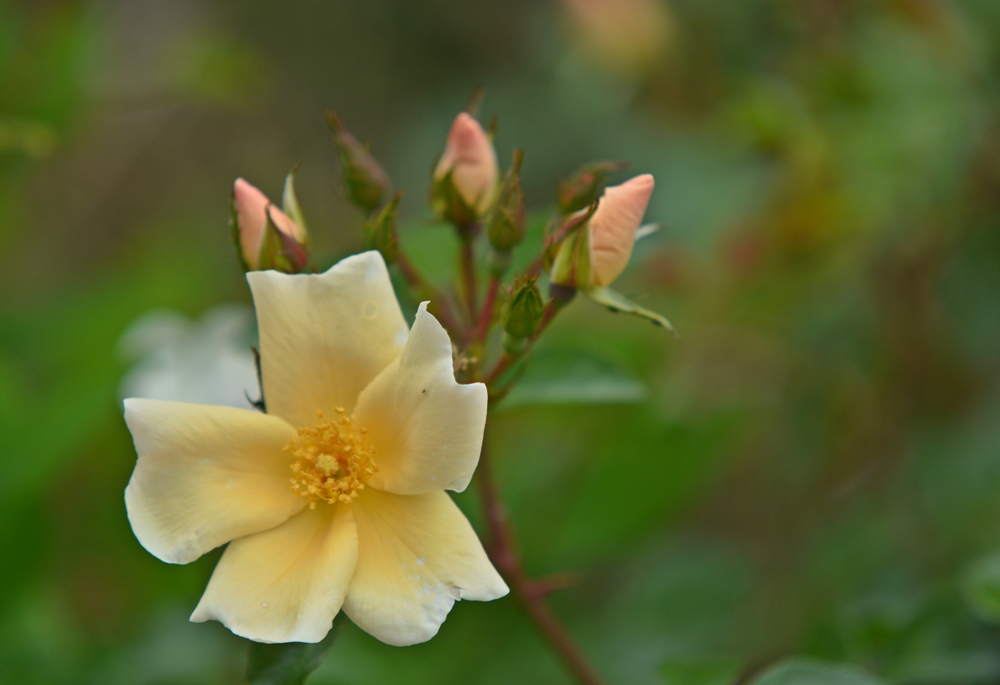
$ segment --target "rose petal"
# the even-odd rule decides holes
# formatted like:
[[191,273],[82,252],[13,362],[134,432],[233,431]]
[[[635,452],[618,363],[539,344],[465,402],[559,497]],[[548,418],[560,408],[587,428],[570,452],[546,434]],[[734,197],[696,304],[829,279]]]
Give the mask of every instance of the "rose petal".
[[257,311],[264,393],[269,413],[282,417],[297,428],[315,425],[317,409],[331,417],[339,406],[351,411],[361,390],[399,355],[407,339],[407,328],[394,293],[384,261],[378,252],[372,251],[346,258],[323,274],[289,275],[271,271],[247,273]]
[[628,264],[634,244],[636,231],[640,225],[654,187],[654,180],[651,175],[645,174],[633,178],[623,184],[606,189],[590,222],[592,251],[591,262],[596,285],[601,286],[609,285],[620,276]]
[[509,590],[488,559],[479,540],[466,519],[447,494],[441,491],[413,496],[400,496],[367,488],[352,505],[358,529],[359,550],[358,563],[343,608],[354,623],[383,642],[400,646],[424,642],[435,635],[457,599],[488,601],[505,595]]
[[422,303],[402,355],[386,369],[360,394],[354,417],[357,425],[366,428],[379,470],[369,481],[370,486],[398,494],[410,495],[445,489],[461,491],[466,488],[478,463],[487,411],[487,388],[481,383],[459,385],[454,378],[451,341],[443,327],[427,310],[427,303]]
[[288,490],[291,457],[282,450],[296,433],[284,420],[249,410],[154,400],[132,399],[125,400],[125,419],[134,440],[138,460],[125,494],[129,520],[139,542],[155,556],[169,563],[188,563],[210,550],[233,539],[279,525],[304,506],[304,500]]
[[350,507],[321,504],[316,510],[305,510],[278,527],[271,530],[235,540],[227,548],[213,574],[206,590],[190,619],[195,622],[218,620],[237,635],[259,642],[318,642],[326,636],[343,602],[345,593],[355,569],[358,554],[357,533]]

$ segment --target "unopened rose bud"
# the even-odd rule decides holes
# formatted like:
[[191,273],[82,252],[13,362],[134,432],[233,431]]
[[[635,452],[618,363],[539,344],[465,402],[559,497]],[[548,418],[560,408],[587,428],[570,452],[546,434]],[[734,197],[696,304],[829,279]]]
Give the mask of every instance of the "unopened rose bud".
[[606,189],[590,222],[592,257],[591,261],[595,283],[599,286],[608,286],[619,277],[628,264],[636,238],[636,232],[640,226],[654,188],[654,177],[648,173],[633,178],[623,184]]
[[[654,178],[644,173],[620,185],[607,188],[593,213],[580,229],[573,232],[559,245],[551,270],[551,281],[560,285],[586,290],[596,287],[606,287],[619,277],[627,265],[636,239],[636,232],[640,225],[654,187]],[[579,215],[570,221],[580,220]]]
[[557,199],[561,211],[564,215],[578,211],[588,206],[598,199],[603,191],[609,175],[628,166],[627,162],[607,161],[586,163],[567,178],[558,180]]
[[488,222],[488,235],[490,243],[495,250],[508,252],[524,240],[526,229],[526,214],[524,196],[521,186],[519,173],[523,158],[523,152],[517,148],[513,154],[512,165],[505,176]]
[[307,237],[305,231],[299,226],[283,211],[277,207],[258,189],[239,177],[234,184],[231,206],[231,226],[240,258],[246,271],[273,269],[289,273],[297,273],[306,267],[308,260]]
[[390,186],[387,174],[365,146],[360,143],[346,128],[336,113],[327,110],[327,120],[339,158],[343,181],[349,200],[367,213],[371,213],[380,205]]
[[535,335],[543,318],[545,306],[536,282],[538,276],[530,276],[516,279],[505,302],[503,314],[503,324],[505,333],[511,338],[518,340],[528,339]]
[[493,145],[478,121],[463,111],[455,120],[449,132],[445,149],[435,169],[431,191],[431,204],[436,213],[442,218],[460,226],[473,224],[484,217],[496,198],[499,171],[496,154]]
[[369,219],[363,226],[364,235],[363,244],[365,250],[378,250],[387,264],[394,264],[398,257],[398,237],[396,223],[398,205],[402,196],[402,192],[397,192],[389,202],[380,212]]

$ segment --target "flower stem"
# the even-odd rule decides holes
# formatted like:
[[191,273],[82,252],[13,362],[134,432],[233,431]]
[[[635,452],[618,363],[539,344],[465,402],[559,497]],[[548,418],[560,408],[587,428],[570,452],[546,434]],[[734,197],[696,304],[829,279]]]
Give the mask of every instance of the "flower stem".
[[460,266],[460,275],[470,326],[475,327],[477,319],[477,286],[475,256],[475,238],[478,227],[477,225],[459,227],[459,234],[461,242]]
[[474,341],[481,344],[485,341],[486,336],[493,313],[501,280],[495,276],[491,276],[487,289],[484,304],[480,313],[474,337]]
[[490,558],[507,581],[514,595],[537,628],[581,685],[604,685],[604,681],[589,662],[561,622],[544,600],[545,595],[556,587],[546,580],[536,581],[529,578],[524,569],[515,540],[512,526],[493,479],[487,445],[485,437],[476,476],[484,518],[488,526],[491,540],[487,548]]
[[455,336],[459,335],[463,330],[451,309],[448,300],[429,283],[420,273],[400,248],[396,263],[405,279],[417,293],[418,297],[430,299],[436,314],[444,327]]

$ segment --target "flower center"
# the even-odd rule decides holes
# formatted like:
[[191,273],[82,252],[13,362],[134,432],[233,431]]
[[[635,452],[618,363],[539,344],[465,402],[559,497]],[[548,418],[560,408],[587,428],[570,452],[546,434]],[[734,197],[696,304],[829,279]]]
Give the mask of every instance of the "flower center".
[[373,460],[374,448],[365,444],[366,429],[355,427],[351,418],[345,415],[345,410],[339,406],[336,410],[337,416],[331,421],[326,420],[322,411],[317,411],[317,426],[298,429],[298,435],[284,449],[296,458],[291,467],[293,474],[289,486],[292,491],[309,501],[310,509],[315,509],[319,500],[333,504],[339,502],[349,503],[359,495],[367,479],[378,470]]

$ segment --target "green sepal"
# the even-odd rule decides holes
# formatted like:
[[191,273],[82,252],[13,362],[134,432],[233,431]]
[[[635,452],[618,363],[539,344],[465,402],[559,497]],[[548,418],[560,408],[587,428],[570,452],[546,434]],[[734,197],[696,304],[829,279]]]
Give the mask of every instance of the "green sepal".
[[298,227],[303,237],[303,244],[308,250],[309,244],[309,232],[294,185],[294,177],[299,165],[297,165],[286,176],[282,197],[282,209],[292,220]]
[[596,302],[613,311],[635,315],[646,319],[657,325],[669,330],[674,336],[679,337],[676,330],[666,317],[643,307],[631,301],[616,291],[606,287],[595,287],[584,291],[586,295]]
[[543,254],[543,266],[546,271],[551,271],[563,244],[570,237],[576,232],[589,227],[589,222],[598,207],[598,202],[595,201],[588,206],[585,211],[580,211],[569,217],[555,216],[545,225],[544,234],[546,242]]
[[396,223],[398,206],[403,193],[399,190],[382,210],[377,215],[373,215],[363,226],[363,245],[366,250],[376,250],[380,252],[388,265],[396,262],[398,258],[398,236]]
[[274,224],[270,212],[270,204],[267,211],[267,222],[258,260],[260,270],[272,269],[286,273],[298,273],[304,270],[308,263],[309,254],[306,248],[292,237],[285,234]]
[[318,668],[336,639],[345,614],[341,611],[334,620],[331,630],[323,640],[317,643],[300,643],[296,642],[273,644],[251,643],[246,678],[249,685],[302,685],[311,673]]
[[475,224],[481,218],[475,208],[468,205],[457,188],[453,180],[453,167],[442,178],[432,180],[429,199],[431,207],[435,214],[443,220],[447,221],[457,226],[469,226]]
[[578,224],[567,237],[560,242],[553,257],[550,273],[550,281],[559,285],[585,290],[593,286],[594,278],[591,261],[591,251],[589,223],[589,219]]

